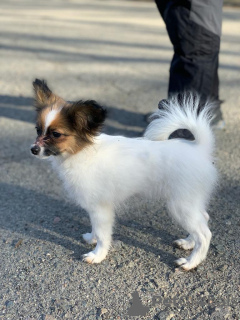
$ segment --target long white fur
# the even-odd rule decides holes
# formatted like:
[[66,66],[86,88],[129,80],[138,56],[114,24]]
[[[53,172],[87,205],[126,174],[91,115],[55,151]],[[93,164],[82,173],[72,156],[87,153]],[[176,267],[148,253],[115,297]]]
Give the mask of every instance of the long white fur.
[[150,118],[154,119],[149,125],[146,130],[144,136],[150,140],[156,141],[167,140],[169,136],[169,132],[171,133],[178,129],[188,129],[194,136],[197,143],[205,147],[207,152],[211,154],[214,148],[214,138],[209,124],[213,118],[213,114],[212,112],[215,107],[214,102],[207,101],[202,111],[198,114],[197,112],[200,101],[200,97],[195,94],[185,94],[180,101],[177,96],[173,96],[170,100],[161,103],[163,109],[158,109]]
[[[170,214],[189,234],[189,238],[177,240],[176,244],[184,249],[194,249],[188,258],[179,258],[176,262],[186,270],[194,268],[206,257],[211,237],[211,233],[208,227],[208,215],[206,211],[207,205],[217,180],[217,172],[212,163],[212,153],[214,145],[214,140],[209,124],[210,120],[208,104],[198,116],[196,109],[198,102],[190,96],[184,100],[184,108],[178,105],[177,99],[173,98],[163,111],[157,111],[159,118],[152,121],[148,127],[143,139],[133,139],[120,136],[111,136],[102,134],[95,138],[94,143],[75,155],[64,154],[57,157],[51,157],[53,167],[59,174],[71,198],[80,206],[88,211],[92,226],[92,232],[83,236],[88,243],[97,243],[94,250],[83,256],[88,263],[99,263],[105,258],[110,248],[114,218],[115,208],[120,205],[128,198],[136,194],[140,194],[152,199],[161,199],[166,202]],[[168,136],[175,130],[180,128],[189,129],[195,137],[196,141],[189,141],[182,139],[167,140]]]

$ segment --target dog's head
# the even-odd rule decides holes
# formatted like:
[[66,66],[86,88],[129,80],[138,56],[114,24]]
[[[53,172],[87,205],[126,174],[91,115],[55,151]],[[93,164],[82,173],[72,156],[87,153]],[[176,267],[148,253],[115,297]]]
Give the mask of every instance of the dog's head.
[[40,158],[47,158],[50,156],[56,156],[64,154],[75,154],[93,142],[94,137],[98,135],[105,119],[106,115],[106,110],[105,110],[93,100],[72,102],[68,102],[53,93],[48,87],[45,81],[43,81],[36,79],[33,83],[35,94],[35,103],[37,114],[36,128],[37,132],[37,137],[35,142],[31,147],[32,154]]

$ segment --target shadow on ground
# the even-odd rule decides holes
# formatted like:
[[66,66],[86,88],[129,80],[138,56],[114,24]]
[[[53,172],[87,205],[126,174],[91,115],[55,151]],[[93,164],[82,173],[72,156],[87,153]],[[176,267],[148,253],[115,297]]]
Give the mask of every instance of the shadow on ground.
[[[108,116],[103,132],[114,135],[124,135],[128,137],[134,137],[141,136],[147,124],[144,114],[134,112],[121,109],[114,106],[104,106],[107,110]],[[0,116],[16,120],[33,123],[35,122],[35,118],[36,116],[34,108],[34,99],[30,97],[23,97],[21,96],[17,97],[5,95],[1,95],[0,98]]]
[[[1,207],[0,211],[1,215],[1,227],[12,232],[21,234],[25,236],[53,243],[61,246],[72,252],[73,258],[79,260],[83,254],[93,249],[83,241],[81,235],[86,232],[90,231],[90,224],[88,216],[84,210],[77,207],[62,200],[55,199],[45,194],[43,194],[18,186],[0,183]],[[126,217],[120,217],[117,221],[115,240],[120,240],[126,245],[131,247],[140,248],[157,256],[161,256],[162,262],[172,268],[175,257],[174,255],[161,249],[162,244],[171,246],[175,237],[163,228],[158,229],[154,226],[150,227],[138,221],[135,215],[130,218]],[[138,238],[138,233],[142,233],[149,237],[150,236],[158,239],[160,245],[156,248],[153,244],[146,242],[142,239]],[[15,246],[16,239],[13,243]],[[56,223],[56,216],[58,219]]]

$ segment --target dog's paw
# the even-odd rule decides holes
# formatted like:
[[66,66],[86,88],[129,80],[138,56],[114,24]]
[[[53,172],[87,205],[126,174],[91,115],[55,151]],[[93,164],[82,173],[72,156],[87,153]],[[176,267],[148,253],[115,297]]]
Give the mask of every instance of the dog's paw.
[[83,255],[83,261],[84,261],[90,264],[99,263],[103,260],[105,259],[106,255],[107,254],[97,255],[92,251],[88,253]]
[[185,239],[179,239],[173,242],[173,244],[179,248],[186,250],[190,250],[194,248],[195,244],[195,241],[192,239],[187,238]]
[[92,233],[86,233],[82,235],[83,238],[85,242],[87,242],[89,244],[96,244],[97,242],[97,240],[93,237]]
[[186,271],[188,271],[196,267],[197,265],[193,263],[192,263],[185,258],[180,258],[176,260],[175,263],[178,266],[182,269]]

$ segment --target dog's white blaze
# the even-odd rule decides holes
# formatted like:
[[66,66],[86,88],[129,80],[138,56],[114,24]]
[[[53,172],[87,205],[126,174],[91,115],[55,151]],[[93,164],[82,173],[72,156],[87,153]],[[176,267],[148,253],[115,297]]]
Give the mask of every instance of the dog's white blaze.
[[60,111],[58,110],[51,110],[47,115],[45,121],[45,131],[44,133],[46,134],[48,128],[55,118],[57,114]]

